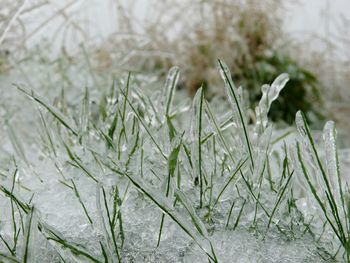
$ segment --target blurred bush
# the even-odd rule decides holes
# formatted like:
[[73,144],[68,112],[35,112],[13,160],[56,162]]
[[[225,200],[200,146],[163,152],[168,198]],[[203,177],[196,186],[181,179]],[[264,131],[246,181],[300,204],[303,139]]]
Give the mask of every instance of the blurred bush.
[[[145,17],[140,17],[139,10],[147,4],[141,1],[118,1],[110,0],[111,8],[118,10],[117,32],[111,34],[108,40],[98,44],[94,41],[83,41],[84,48],[74,52],[64,45],[67,35],[62,36],[61,56],[70,57],[70,61],[84,61],[94,74],[115,76],[124,71],[130,71],[163,77],[173,65],[181,67],[182,73],[179,86],[187,90],[191,96],[203,83],[208,98],[224,93],[223,84],[217,73],[216,62],[218,58],[223,59],[230,68],[235,82],[249,92],[249,106],[253,109],[261,96],[260,87],[261,83],[271,83],[279,73],[288,72],[292,78],[271,111],[269,116],[276,121],[283,120],[288,123],[292,123],[297,110],[301,108],[309,117],[309,122],[315,122],[322,117],[322,101],[319,95],[317,77],[304,68],[300,56],[290,55],[289,50],[291,41],[283,31],[282,24],[286,0],[192,0],[148,0],[147,5],[153,8]],[[62,28],[74,35],[85,35],[84,26],[79,21],[78,10],[70,17],[69,7],[73,5],[74,1],[68,2],[56,7],[49,17],[27,34],[25,25],[21,30],[20,23],[15,24],[6,38],[6,46],[15,46],[17,51],[22,49],[16,46],[21,46],[26,56],[30,58],[29,51],[24,48],[27,39],[43,29],[50,22],[60,18],[55,27]],[[49,1],[38,5],[34,5],[20,12],[26,14],[38,9],[54,7],[53,2]],[[22,6],[18,3],[6,13],[5,26]],[[0,56],[0,71],[6,72],[8,65],[6,56]],[[60,42],[55,33],[52,42]],[[51,29],[47,31],[60,31]]]
[[[307,113],[310,122],[315,122],[322,118],[322,102],[318,89],[318,82],[316,76],[302,66],[297,57],[293,59],[288,52],[289,38],[282,30],[282,18],[284,6],[284,1],[274,0],[261,1],[255,0],[238,1],[230,0],[212,0],[210,1],[165,1],[163,5],[159,10],[173,10],[158,15],[154,22],[151,18],[147,23],[136,23],[143,25],[142,30],[131,27],[134,21],[124,21],[130,34],[139,37],[143,34],[147,40],[143,46],[136,48],[127,63],[127,68],[136,71],[166,73],[171,66],[176,65],[180,67],[182,71],[180,86],[188,90],[191,95],[203,84],[206,89],[206,93],[209,98],[223,92],[223,84],[217,73],[216,61],[219,57],[224,60],[230,68],[235,82],[249,91],[249,97],[250,107],[254,108],[261,96],[261,83],[271,83],[281,73],[286,72],[290,74],[290,81],[271,111],[270,116],[274,121],[282,120],[288,123],[293,123],[296,111],[300,109]],[[112,38],[108,45],[112,43],[129,51],[134,42],[131,37],[122,44],[117,36]],[[105,65],[106,57],[102,58],[100,65]],[[121,8],[124,14],[133,11]],[[131,13],[128,17],[135,18]]]
[[322,99],[318,87],[319,84],[315,75],[309,71],[298,65],[298,63],[286,54],[274,50],[274,52],[257,56],[255,62],[247,66],[243,65],[241,71],[235,73],[233,78],[237,80],[245,87],[249,89],[249,100],[252,106],[255,106],[261,97],[260,84],[258,83],[271,83],[273,79],[277,77],[282,72],[289,73],[290,79],[286,86],[282,91],[277,101],[272,106],[269,114],[270,118],[274,121],[282,120],[290,124],[294,123],[295,114],[299,109],[307,113],[309,120],[315,122],[323,118],[323,112],[318,108],[322,103]]

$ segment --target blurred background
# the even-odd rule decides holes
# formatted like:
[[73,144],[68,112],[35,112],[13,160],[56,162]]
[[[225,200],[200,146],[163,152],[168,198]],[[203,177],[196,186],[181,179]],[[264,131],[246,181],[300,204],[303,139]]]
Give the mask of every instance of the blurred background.
[[[296,110],[302,109],[315,128],[321,127],[325,119],[334,119],[345,137],[350,130],[349,116],[350,112],[350,0],[265,0],[223,0],[199,1],[177,0],[167,1],[147,0],[58,0],[0,0],[0,83],[2,92],[10,94],[11,82],[22,82],[33,89],[48,89],[47,94],[56,93],[63,89],[80,90],[87,86],[93,86],[103,90],[116,78],[123,76],[130,71],[147,83],[163,82],[168,69],[174,65],[181,67],[182,75],[178,88],[190,96],[203,84],[208,98],[223,95],[223,86],[216,68],[216,58],[222,58],[230,67],[235,83],[244,87],[247,103],[252,110],[261,96],[260,88],[263,83],[270,83],[282,72],[289,73],[291,79],[270,112],[270,118],[282,126],[293,124]],[[7,107],[3,100],[0,107]],[[254,110],[251,117],[254,122]]]

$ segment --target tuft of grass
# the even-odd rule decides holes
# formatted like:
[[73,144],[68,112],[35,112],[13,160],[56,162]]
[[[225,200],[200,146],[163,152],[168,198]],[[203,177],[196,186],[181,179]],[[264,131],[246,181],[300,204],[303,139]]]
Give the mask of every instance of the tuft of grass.
[[[54,154],[45,160],[57,168],[57,184],[69,187],[77,198],[76,206],[82,208],[87,221],[92,225],[89,229],[103,234],[89,241],[89,247],[72,241],[48,225],[31,203],[34,199],[30,189],[26,189],[31,196],[28,202],[22,201],[15,185],[20,189],[25,187],[15,180],[17,171],[13,176],[5,174],[4,179],[9,184],[0,184],[0,191],[9,198],[9,210],[13,231],[10,236],[0,236],[6,250],[0,254],[16,260],[19,254],[13,244],[23,235],[24,240],[30,240],[37,226],[42,234],[57,250],[63,261],[123,262],[132,242],[128,238],[129,232],[124,229],[129,219],[122,213],[134,199],[141,202],[151,202],[161,210],[156,249],[163,249],[159,246],[166,227],[165,220],[171,220],[199,247],[209,262],[220,262],[212,236],[218,228],[226,226],[227,231],[233,231],[242,226],[267,239],[267,231],[276,231],[280,234],[295,238],[310,233],[316,245],[321,247],[324,238],[334,237],[328,231],[330,227],[342,246],[341,251],[347,251],[349,233],[347,192],[341,178],[336,143],[336,133],[333,123],[327,123],[324,134],[327,147],[326,166],[322,161],[303,115],[297,114],[298,129],[302,136],[294,149],[296,153],[288,154],[287,148],[289,136],[275,136],[267,118],[270,106],[287,80],[286,74],[276,79],[271,86],[266,85],[262,88],[265,95],[261,100],[262,107],[257,109],[260,119],[253,125],[248,125],[241,98],[242,90],[236,89],[227,66],[219,59],[218,66],[225,85],[232,113],[219,122],[216,116],[227,108],[214,107],[204,96],[204,87],[198,90],[191,106],[176,104],[175,91],[179,77],[179,69],[175,67],[169,72],[161,98],[156,94],[147,95],[139,90],[137,80],[128,75],[123,88],[113,85],[111,91],[102,93],[101,109],[93,109],[87,89],[82,93],[81,100],[73,106],[61,96],[60,101],[65,114],[33,93],[22,91],[28,96],[46,109],[50,118],[59,124],[50,126],[45,114],[40,114],[43,130],[40,135],[46,142],[38,144],[38,150],[43,151],[49,146]],[[304,216],[297,201],[303,201],[303,194],[316,200],[324,216],[310,220]],[[87,210],[82,198],[91,187],[96,186],[96,193],[87,193],[96,197],[96,207]],[[78,187],[71,178],[77,170],[88,177],[84,181],[89,187]],[[295,183],[307,179],[301,190],[295,187]],[[186,125],[184,115],[191,118],[191,130]],[[324,225],[323,234],[316,231],[316,225]],[[61,143],[56,143],[53,134],[58,134]],[[30,217],[31,232],[27,235],[28,221]],[[63,127],[69,131],[63,134],[58,131]],[[62,159],[73,168],[61,164]],[[78,129],[71,125],[74,119]],[[259,137],[251,139],[252,132]],[[279,148],[280,140],[284,140],[283,146]],[[65,168],[69,174],[63,176]],[[32,245],[28,242],[28,253]],[[90,244],[94,246],[95,250],[90,250]],[[308,155],[305,160],[301,153]],[[154,103],[156,97],[160,103]]]
[[[350,252],[348,243],[349,241],[350,234],[348,226],[348,209],[344,199],[344,190],[342,184],[342,179],[339,172],[339,163],[337,154],[336,137],[336,131],[333,123],[327,123],[325,127],[324,136],[328,155],[326,156],[329,175],[327,174],[318,152],[305,117],[303,113],[299,111],[296,116],[296,124],[301,138],[301,142],[297,142],[294,152],[295,164],[298,169],[300,174],[303,175],[316,202],[320,208],[324,217],[334,233],[339,240],[345,252],[347,261],[350,262]],[[338,194],[340,195],[340,199],[337,198],[332,185],[334,179],[338,185]],[[314,170],[312,174],[321,175],[322,182],[312,177],[311,170]],[[302,150],[307,157],[311,161],[312,165],[306,163],[304,158],[302,155]],[[320,184],[324,192],[319,191]]]

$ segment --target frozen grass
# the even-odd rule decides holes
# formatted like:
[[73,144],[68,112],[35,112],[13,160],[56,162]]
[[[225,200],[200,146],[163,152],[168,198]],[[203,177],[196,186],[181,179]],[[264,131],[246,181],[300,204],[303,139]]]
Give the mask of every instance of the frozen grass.
[[[270,85],[262,86],[263,97],[255,110],[257,118],[256,124],[248,125],[241,88],[236,89],[226,64],[219,60],[218,69],[224,82],[230,109],[219,100],[206,101],[203,89],[199,89],[191,105],[177,102],[175,92],[179,74],[179,68],[171,68],[162,93],[149,94],[138,87],[136,81],[130,73],[126,79],[116,80],[108,92],[102,94],[98,107],[91,102],[90,93],[97,93],[97,89],[84,89],[78,102],[68,101],[62,96],[56,106],[35,93],[17,84],[18,91],[31,98],[38,109],[38,131],[35,144],[25,147],[12,126],[8,124],[14,155],[1,163],[0,192],[1,221],[0,228],[0,260],[7,262],[34,262],[39,259],[43,262],[128,262],[132,261],[187,262],[225,262],[236,259],[235,248],[239,247],[240,237],[246,240],[247,258],[254,261],[254,252],[264,262],[277,262],[284,252],[286,262],[349,260],[348,188],[340,173],[334,123],[328,122],[324,129],[325,158],[320,155],[302,112],[297,114],[296,121],[299,138],[278,133],[268,121],[267,116],[270,107],[288,80],[288,75],[282,74]],[[254,242],[281,248],[280,252],[270,254],[248,248],[258,246]]]

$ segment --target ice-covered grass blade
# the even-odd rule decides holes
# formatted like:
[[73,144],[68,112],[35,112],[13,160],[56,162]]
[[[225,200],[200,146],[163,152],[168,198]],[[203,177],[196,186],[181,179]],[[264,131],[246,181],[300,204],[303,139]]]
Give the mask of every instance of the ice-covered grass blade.
[[76,244],[67,240],[59,233],[51,227],[46,224],[43,222],[38,222],[38,227],[39,231],[43,234],[46,239],[55,243],[64,249],[69,250],[72,254],[72,256],[77,257],[81,260],[88,261],[86,262],[102,263],[102,261],[88,251],[82,245],[78,244]]
[[191,130],[192,139],[193,141],[191,154],[193,166],[193,175],[196,181],[198,180],[200,189],[200,194],[199,198],[200,206],[201,208],[203,205],[203,200],[204,182],[202,166],[202,139],[203,119],[202,117],[203,113],[203,109],[204,97],[203,86],[197,92],[194,98],[193,103],[193,113],[192,118],[193,120]]
[[[174,145],[169,155],[168,162],[168,172],[166,190],[165,196],[168,197],[169,195],[171,182],[171,178],[174,177],[175,170],[178,162],[178,158],[182,143],[182,141],[183,133],[181,137],[174,140]],[[164,221],[164,214],[162,214],[160,228],[158,237],[157,246],[158,247],[160,243],[161,237]]]
[[89,169],[84,165],[80,159],[70,148],[66,143],[62,141],[63,144],[65,148],[70,159],[76,167],[83,171],[86,175],[96,182],[98,182],[98,181]]
[[268,113],[270,109],[270,107],[273,101],[275,101],[278,97],[280,92],[284,87],[288,81],[289,79],[289,75],[285,73],[283,73],[276,78],[271,85],[264,84],[261,89],[262,95],[258,105],[255,110],[256,114],[256,119],[257,119],[255,127],[256,136],[257,136],[262,133],[263,133],[267,126],[268,122]]
[[[221,142],[230,158],[233,163],[235,162],[231,152],[225,139],[222,133],[221,128],[219,125],[217,120],[210,107],[209,103],[205,100],[205,111],[209,120],[216,132],[216,133],[219,137]],[[202,142],[203,144],[203,141]]]
[[4,253],[0,252],[0,260],[4,260],[2,262],[16,263],[20,263],[21,261],[14,257],[15,256],[8,255]]
[[[343,217],[348,218],[348,215],[346,207],[342,178],[340,172],[340,168],[338,152],[337,141],[337,132],[333,121],[329,121],[324,125],[323,137],[325,145],[325,152],[328,177],[331,183],[332,187],[334,187],[336,195],[336,199],[342,207]],[[345,220],[345,223],[347,231],[350,235],[350,232],[348,220]]]
[[246,200],[244,200],[240,210],[236,219],[233,229],[234,230],[236,229],[238,225],[244,209],[246,202]]
[[81,109],[80,124],[80,140],[82,140],[83,136],[85,136],[89,128],[88,125],[89,127],[90,108],[90,97],[88,88],[86,86],[84,95]]
[[251,143],[246,125],[246,124],[240,103],[236,94],[235,88],[233,82],[231,78],[231,74],[227,66],[224,62],[219,59],[218,63],[220,74],[223,79],[225,83],[225,86],[228,96],[230,102],[232,107],[233,113],[236,114],[236,108],[239,116],[239,120],[242,126],[243,131],[246,144],[249,154],[252,167],[254,168],[254,160],[251,147]]
[[148,126],[147,126],[138,112],[132,104],[128,98],[125,92],[123,91],[121,91],[122,95],[124,96],[125,100],[128,104],[139,121],[142,126],[145,130],[146,132],[150,137],[152,141],[155,145],[159,152],[165,160],[167,160],[167,156],[164,153],[162,149],[155,138],[154,137]]
[[18,198],[13,192],[8,190],[8,189],[3,186],[0,185],[0,191],[1,191],[7,196],[13,200],[16,204],[17,205],[27,214],[29,213],[31,209],[30,205],[23,201]]
[[291,179],[294,172],[293,170],[289,175],[284,185],[279,193],[273,209],[270,215],[270,217],[267,226],[267,231],[270,227],[270,225],[273,219],[273,217],[277,210],[279,205],[283,199],[284,195],[285,195],[286,191]]
[[[296,124],[301,137],[304,141],[304,146],[306,147],[311,146],[311,153],[316,160],[317,165],[320,173],[321,173],[324,185],[325,185],[325,193],[329,207],[332,216],[334,220],[335,227],[334,225],[332,226],[333,230],[336,230],[336,234],[340,240],[344,247],[347,242],[347,235],[345,231],[346,227],[343,221],[340,216],[339,211],[339,206],[342,204],[337,204],[335,195],[330,182],[329,177],[327,175],[320,158],[313,139],[311,135],[310,129],[307,123],[306,119],[304,115],[301,111],[298,111],[296,115]],[[324,206],[324,201],[322,204],[322,197],[317,194],[317,192],[312,191],[318,203],[323,206],[322,210],[327,218],[328,222],[333,224],[332,220],[328,216],[327,207]],[[309,186],[316,189],[316,185],[312,185],[312,182],[310,178],[306,176],[306,166],[302,169]],[[300,151],[300,146],[298,146],[298,155]]]
[[175,189],[175,195],[180,202],[184,207],[190,216],[193,223],[197,230],[202,236],[206,238],[208,237],[208,233],[201,219],[199,218],[191,204],[189,200],[183,192],[177,189]]
[[73,180],[71,180],[73,186],[74,192],[79,202],[83,209],[84,213],[86,216],[90,224],[93,224],[93,222],[84,203],[81,198],[80,194]]
[[234,171],[230,177],[224,185],[222,189],[220,191],[217,197],[215,203],[214,201],[214,206],[216,206],[219,201],[221,196],[224,192],[228,186],[233,180],[237,174],[241,169],[248,159],[247,157],[245,160],[241,161],[239,161],[237,167]]
[[71,123],[71,121],[67,119],[68,118],[59,111],[47,103],[46,103],[44,99],[37,95],[32,91],[31,93],[27,91],[21,87],[17,85],[14,86],[18,87],[16,88],[38,103],[48,110],[52,115],[56,119],[64,126],[76,136],[80,135],[79,134],[76,129],[75,129]]
[[46,136],[49,142],[50,147],[52,151],[53,152],[55,157],[57,157],[56,149],[55,148],[54,141],[52,137],[49,129],[45,119],[40,109],[38,109],[40,118],[42,123],[42,125],[45,131]]
[[208,240],[203,238],[200,234],[200,236],[194,232],[191,226],[183,216],[173,208],[173,206],[170,201],[161,196],[157,194],[150,188],[136,178],[132,176],[127,173],[125,174],[137,189],[138,189],[143,193],[150,199],[180,227],[189,237],[195,241],[198,246],[202,249],[213,262],[217,262],[211,252],[208,248],[210,245]]
[[27,214],[26,226],[24,231],[24,241],[22,261],[23,263],[32,262],[31,255],[33,253],[32,248],[30,243],[32,242],[30,236],[31,238],[32,223],[33,219],[34,207],[31,207],[29,214]]
[[296,161],[297,169],[302,173],[305,178],[310,189],[312,194],[319,205],[327,221],[343,246],[346,244],[346,239],[344,235],[344,233],[340,228],[339,230],[336,223],[335,225],[329,214],[329,210],[327,208],[325,203],[322,199],[317,192],[317,187],[313,184],[306,166],[303,157],[301,147],[299,142],[297,142],[296,147],[296,154],[295,158],[297,159]]
[[170,69],[168,75],[166,79],[165,88],[165,103],[166,101],[165,108],[165,117],[169,119],[171,111],[172,103],[176,87],[177,81],[178,83],[179,75],[180,71],[178,67],[174,67]]

